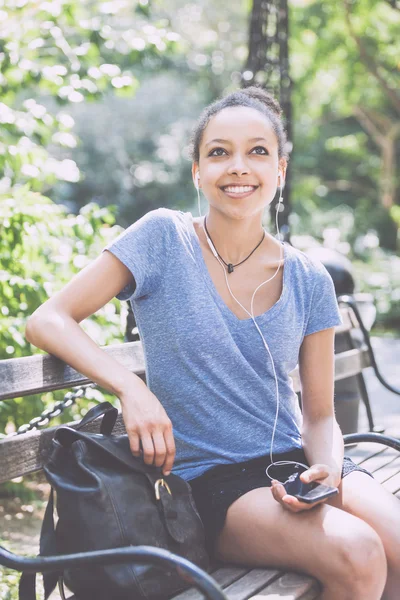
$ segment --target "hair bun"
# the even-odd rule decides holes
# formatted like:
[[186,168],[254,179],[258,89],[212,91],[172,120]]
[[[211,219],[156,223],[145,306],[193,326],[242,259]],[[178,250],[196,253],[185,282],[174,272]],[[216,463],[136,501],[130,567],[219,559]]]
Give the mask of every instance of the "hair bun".
[[268,92],[264,89],[260,87],[256,86],[250,86],[239,91],[243,94],[259,101],[266,105],[266,106],[280,118],[282,114],[282,110],[278,101]]

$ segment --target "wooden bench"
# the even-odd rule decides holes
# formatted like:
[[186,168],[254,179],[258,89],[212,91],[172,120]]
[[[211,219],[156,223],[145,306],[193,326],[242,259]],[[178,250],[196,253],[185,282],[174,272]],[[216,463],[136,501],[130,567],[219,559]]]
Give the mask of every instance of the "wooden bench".
[[[229,565],[216,564],[210,573],[224,590],[230,600],[241,600],[260,598],[273,599],[283,597],[287,600],[311,600],[319,597],[320,589],[317,581],[305,575],[274,569],[254,569]],[[37,355],[28,357],[0,361],[0,400],[15,398],[88,384],[89,380],[61,361],[49,355]],[[383,438],[375,433],[346,435],[345,441],[354,445],[345,452],[356,462],[373,472],[375,477],[396,496],[400,497],[400,442],[387,437]],[[40,470],[46,460],[55,427],[42,430],[36,430],[6,438],[0,441],[0,483]],[[335,347],[335,382],[362,375],[363,369],[375,363],[369,344],[352,344],[352,333],[360,328],[358,309],[351,308],[351,298],[347,307],[341,308],[344,324],[336,328]],[[111,355],[128,369],[145,380],[144,360],[140,341],[105,347],[105,351]],[[177,595],[176,600],[196,600],[204,597],[197,591],[192,589]],[[297,368],[292,374],[294,390],[300,394],[300,382]],[[120,414],[114,433],[125,433],[124,426]],[[92,422],[86,430],[98,431],[98,425]],[[359,440],[365,442],[354,447]],[[382,447],[382,441],[386,441],[388,445]],[[371,409],[367,398],[369,413]]]

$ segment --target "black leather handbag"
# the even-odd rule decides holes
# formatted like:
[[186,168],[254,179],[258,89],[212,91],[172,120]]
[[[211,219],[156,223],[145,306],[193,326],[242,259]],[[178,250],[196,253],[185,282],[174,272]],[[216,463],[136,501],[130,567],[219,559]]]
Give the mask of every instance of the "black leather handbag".
[[[56,430],[51,453],[44,470],[52,489],[41,532],[40,556],[50,556],[133,546],[150,546],[167,550],[183,557],[206,571],[209,564],[206,552],[203,526],[192,497],[190,485],[177,475],[163,476],[160,467],[146,465],[141,458],[132,456],[127,435],[111,436],[118,412],[110,403],[104,402],[90,410],[76,429],[63,425]],[[91,565],[70,568],[44,575],[45,597],[50,595],[60,577],[79,600],[95,599],[100,600],[164,600],[188,587],[175,567],[165,570],[153,564]],[[23,574],[20,583],[20,600],[29,600],[35,596],[34,575]],[[99,434],[80,431],[81,427],[99,417],[103,417]],[[53,520],[53,491],[55,491],[58,519],[56,529]]]

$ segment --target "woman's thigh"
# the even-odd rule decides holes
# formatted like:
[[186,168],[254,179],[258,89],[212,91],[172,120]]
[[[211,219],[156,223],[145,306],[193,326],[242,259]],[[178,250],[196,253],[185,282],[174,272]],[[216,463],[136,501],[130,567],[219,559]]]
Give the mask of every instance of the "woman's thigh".
[[400,571],[400,500],[383,488],[381,484],[364,473],[355,471],[343,478],[339,490],[340,494],[329,501],[331,506],[341,509],[361,519],[372,527],[378,534],[382,540],[389,565]]
[[283,508],[272,496],[270,488],[257,488],[243,495],[229,507],[224,527],[217,540],[215,550],[216,557],[227,562],[256,566],[285,568],[308,573],[325,583],[346,573],[350,578],[360,576],[357,570],[364,569],[367,576],[372,564],[381,565],[381,571],[385,569],[383,549],[379,537],[373,529],[361,519],[333,506],[323,504],[310,510],[294,514]]

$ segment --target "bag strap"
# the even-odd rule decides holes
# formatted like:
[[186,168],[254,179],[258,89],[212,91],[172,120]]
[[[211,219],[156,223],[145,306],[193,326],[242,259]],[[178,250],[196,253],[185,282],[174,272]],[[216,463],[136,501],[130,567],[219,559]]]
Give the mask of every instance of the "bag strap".
[[92,422],[101,416],[103,417],[100,428],[100,433],[104,435],[109,435],[111,434],[117,418],[118,416],[118,410],[112,406],[110,402],[106,401],[95,406],[87,412],[87,413],[76,427],[77,430],[79,430],[85,425]]
[[[44,519],[42,525],[40,539],[40,547],[39,556],[55,556],[57,553],[54,519],[54,492],[52,487],[49,499],[46,509]],[[19,600],[36,600],[36,573],[23,573],[20,579],[19,586]],[[45,572],[43,576],[45,600],[47,600],[52,592],[55,588],[60,574],[59,572]]]

